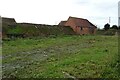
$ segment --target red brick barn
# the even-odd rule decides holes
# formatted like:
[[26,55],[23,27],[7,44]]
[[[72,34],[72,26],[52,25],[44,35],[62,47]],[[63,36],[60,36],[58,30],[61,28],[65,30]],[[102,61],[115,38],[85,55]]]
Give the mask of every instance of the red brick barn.
[[89,34],[95,34],[96,32],[96,28],[98,28],[86,19],[79,18],[73,17],[69,17],[67,21],[62,21],[58,24],[61,26],[70,26],[73,30],[74,32],[75,30],[76,34],[82,34],[80,35]]

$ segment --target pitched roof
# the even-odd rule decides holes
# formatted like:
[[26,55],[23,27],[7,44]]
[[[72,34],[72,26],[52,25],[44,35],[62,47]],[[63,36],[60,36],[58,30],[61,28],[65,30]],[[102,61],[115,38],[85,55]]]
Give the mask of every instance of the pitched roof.
[[16,22],[14,18],[12,18],[2,17],[3,22],[4,21],[7,21]]
[[86,19],[74,17],[70,17],[69,16],[68,21],[71,20],[73,21],[75,25],[81,27],[79,26],[86,27],[97,27],[94,25]]
[[10,24],[15,24],[16,22],[14,18],[10,18],[2,17],[2,23],[5,24],[3,23]]
[[67,21],[62,21],[57,25],[64,26],[65,25]]

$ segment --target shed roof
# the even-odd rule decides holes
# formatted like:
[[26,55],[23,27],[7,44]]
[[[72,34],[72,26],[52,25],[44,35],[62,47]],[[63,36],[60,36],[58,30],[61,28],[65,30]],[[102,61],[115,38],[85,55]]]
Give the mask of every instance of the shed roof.
[[65,25],[67,21],[62,21],[58,24],[61,26],[64,26]]
[[9,22],[16,22],[14,18],[12,18],[2,17],[2,21]]
[[2,17],[2,23],[5,24],[10,24],[8,25],[16,24],[16,22],[14,18],[10,18]]

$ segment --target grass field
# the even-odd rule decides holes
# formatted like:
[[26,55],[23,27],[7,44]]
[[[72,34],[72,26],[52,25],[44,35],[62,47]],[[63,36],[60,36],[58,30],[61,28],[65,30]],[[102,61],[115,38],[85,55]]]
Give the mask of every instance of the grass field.
[[3,75],[2,73],[3,78],[9,78],[13,77],[22,78],[119,78],[118,72],[117,71],[118,47],[118,40],[117,36],[86,36],[77,36],[74,35],[70,36],[61,36],[54,38],[42,38],[24,39],[20,39],[8,41],[3,41],[2,56],[2,61],[3,67],[2,65]]

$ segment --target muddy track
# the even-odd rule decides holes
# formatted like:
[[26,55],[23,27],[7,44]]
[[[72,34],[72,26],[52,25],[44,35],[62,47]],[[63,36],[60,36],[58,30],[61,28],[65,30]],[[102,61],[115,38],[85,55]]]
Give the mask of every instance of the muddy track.
[[[10,75],[18,70],[25,69],[23,68],[30,67],[32,65],[36,65],[36,66],[41,64],[41,63],[45,61],[51,57],[54,56],[59,59],[59,57],[64,57],[62,56],[66,54],[67,55],[73,54],[78,52],[82,49],[84,48],[88,48],[91,47],[91,44],[85,43],[84,44],[82,43],[83,44],[77,43],[67,43],[69,44],[57,45],[45,48],[41,48],[37,49],[27,52],[20,52],[12,54],[7,56],[3,56],[4,61],[7,61],[2,65],[3,73],[3,77],[4,76],[6,76]],[[4,74],[6,74],[8,75],[4,75]]]

